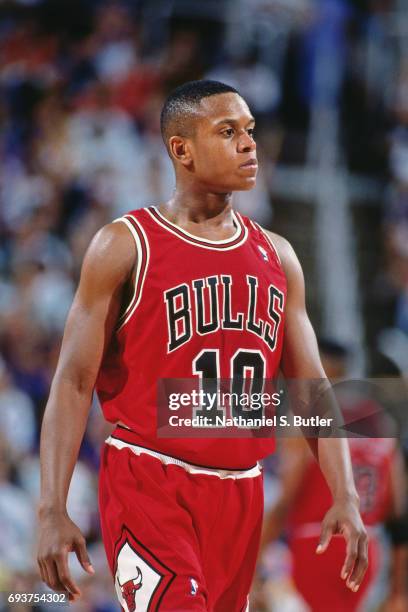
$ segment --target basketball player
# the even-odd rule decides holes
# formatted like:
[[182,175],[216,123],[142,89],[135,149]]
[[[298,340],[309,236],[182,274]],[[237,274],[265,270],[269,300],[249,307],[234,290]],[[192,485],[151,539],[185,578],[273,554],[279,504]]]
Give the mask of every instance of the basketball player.
[[[290,378],[324,378],[314,335],[305,310],[303,277],[299,262],[287,241],[265,230],[232,210],[232,192],[255,186],[257,166],[254,120],[247,105],[235,89],[214,81],[194,81],[179,87],[165,101],[161,118],[163,138],[175,168],[176,188],[173,197],[165,203],[132,212],[101,229],[93,239],[84,260],[79,286],[68,318],[60,356],[44,417],[41,440],[42,475],[38,564],[44,581],[53,589],[67,591],[73,601],[81,594],[66,565],[68,552],[75,551],[85,571],[93,572],[82,535],[66,513],[66,496],[85,428],[92,394],[96,386],[106,420],[118,425],[103,448],[99,496],[103,539],[118,598],[123,610],[198,611],[240,612],[247,609],[248,594],[256,562],[262,523],[263,491],[259,460],[273,451],[273,438],[160,438],[156,431],[157,380],[180,378],[232,378],[250,369],[257,378],[275,378],[279,367]],[[348,450],[343,440],[322,440],[311,442],[335,500],[323,523],[319,550],[325,551],[334,532],[342,533],[348,542],[342,575],[350,589],[358,589],[367,566],[366,535],[359,513]]]
[[[329,609],[333,612],[351,612],[360,610],[371,584],[375,583],[381,564],[381,545],[378,539],[379,527],[388,519],[401,516],[405,507],[405,491],[403,458],[394,438],[350,437],[349,443],[355,481],[360,501],[360,510],[364,523],[368,530],[368,545],[369,563],[365,578],[358,593],[344,589],[338,576],[344,549],[344,541],[337,537],[333,538],[330,548],[324,556],[316,556],[315,551],[320,537],[320,523],[331,504],[331,494],[317,463],[313,458],[304,440],[299,438],[281,439],[281,491],[273,506],[266,515],[261,540],[261,551],[285,529],[293,559],[292,574],[294,585],[313,612],[325,612]],[[348,350],[335,341],[326,339],[319,343],[320,353],[325,372],[330,379],[344,379],[347,373]],[[400,545],[394,548],[390,595],[387,611],[394,612],[407,609],[406,577]],[[344,402],[340,401],[347,422],[355,421],[368,411],[369,401],[366,397],[352,400],[349,386],[345,392]],[[370,412],[383,416],[375,403]],[[316,583],[319,579],[321,588],[316,589]],[[258,600],[262,600],[262,593],[257,593]]]

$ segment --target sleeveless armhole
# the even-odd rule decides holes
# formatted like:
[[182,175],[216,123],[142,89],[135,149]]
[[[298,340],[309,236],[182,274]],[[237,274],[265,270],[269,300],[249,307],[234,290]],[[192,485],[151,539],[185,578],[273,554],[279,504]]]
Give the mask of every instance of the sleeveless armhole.
[[134,283],[134,290],[133,295],[126,309],[119,318],[116,328],[117,333],[130,320],[137,308],[141,300],[145,280],[149,262],[150,252],[148,241],[144,230],[141,225],[133,215],[128,214],[113,221],[113,223],[119,222],[124,223],[130,232],[135,242],[137,257],[137,262]]
[[277,249],[272,240],[268,234],[259,224],[256,223],[254,224],[264,236],[272,250],[275,254],[280,265],[282,266],[282,263]]

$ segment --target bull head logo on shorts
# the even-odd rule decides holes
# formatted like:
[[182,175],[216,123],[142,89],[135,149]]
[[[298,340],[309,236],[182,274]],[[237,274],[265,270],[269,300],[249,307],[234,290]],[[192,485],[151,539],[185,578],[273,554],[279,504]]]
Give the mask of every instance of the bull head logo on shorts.
[[142,586],[142,574],[140,568],[136,567],[137,572],[137,576],[121,584],[118,576],[117,579],[118,583],[121,589],[122,595],[126,602],[127,606],[129,612],[135,612],[136,608],[136,603],[135,599],[136,593]]

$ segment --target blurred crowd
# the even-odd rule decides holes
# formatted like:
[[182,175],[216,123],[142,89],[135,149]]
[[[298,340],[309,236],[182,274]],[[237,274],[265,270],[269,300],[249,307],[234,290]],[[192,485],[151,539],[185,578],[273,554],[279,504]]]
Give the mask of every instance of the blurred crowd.
[[[266,225],[272,221],[273,168],[277,165],[306,164],[310,119],[316,104],[333,104],[341,110],[341,150],[349,172],[371,177],[380,186],[382,243],[377,245],[383,266],[378,270],[379,298],[385,305],[384,324],[395,336],[385,336],[384,345],[399,341],[398,359],[402,367],[408,335],[408,53],[404,59],[408,38],[408,22],[396,18],[401,3],[396,0],[251,0],[132,1],[74,0],[4,0],[0,2],[0,520],[0,590],[40,591],[35,564],[35,517],[39,479],[38,452],[40,424],[58,355],[64,323],[78,280],[82,258],[92,236],[103,225],[127,211],[166,199],[174,187],[172,169],[161,140],[158,118],[164,98],[175,86],[191,79],[207,77],[226,81],[240,89],[257,118],[259,151],[263,166],[255,193],[237,196],[237,206]],[[107,611],[117,609],[100,539],[97,511],[97,472],[100,446],[110,428],[101,420],[96,398],[70,492],[69,513],[87,537],[97,576],[83,586],[89,595],[84,610]],[[316,84],[322,46],[331,62],[323,89]]]

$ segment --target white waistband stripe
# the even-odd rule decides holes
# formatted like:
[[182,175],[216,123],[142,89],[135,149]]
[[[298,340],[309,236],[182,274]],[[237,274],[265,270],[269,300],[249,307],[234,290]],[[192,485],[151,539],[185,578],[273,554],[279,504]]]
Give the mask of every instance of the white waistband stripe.
[[128,448],[137,455],[140,455],[144,453],[159,459],[164,465],[174,464],[184,469],[191,474],[204,474],[214,476],[223,479],[233,479],[252,478],[261,475],[261,467],[259,463],[251,469],[239,471],[240,470],[225,470],[213,468],[203,468],[195,466],[173,457],[142,447],[125,442],[111,436],[107,438],[106,443],[119,449]]

